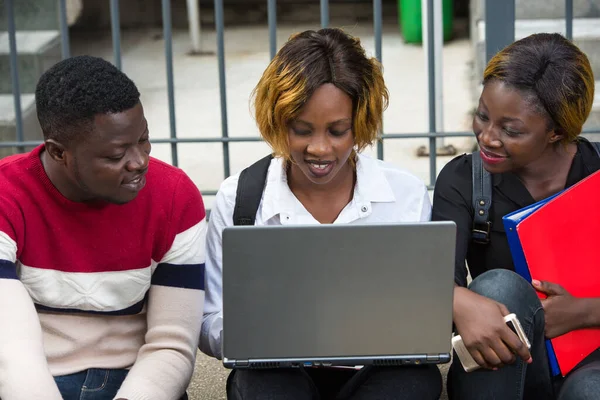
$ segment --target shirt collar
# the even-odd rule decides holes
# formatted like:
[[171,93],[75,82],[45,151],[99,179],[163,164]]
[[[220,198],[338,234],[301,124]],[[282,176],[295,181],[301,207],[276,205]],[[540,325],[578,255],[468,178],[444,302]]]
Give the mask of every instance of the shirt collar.
[[[395,202],[396,200],[394,193],[381,166],[379,161],[368,156],[359,154],[357,158],[356,173],[357,171],[357,180],[354,192],[353,203],[357,204],[383,202]],[[281,158],[277,157],[272,160],[268,171],[266,187],[264,191],[261,215],[264,222],[278,215],[284,214],[289,215],[293,214],[298,201],[291,191],[287,181],[287,175],[285,169],[285,161]]]

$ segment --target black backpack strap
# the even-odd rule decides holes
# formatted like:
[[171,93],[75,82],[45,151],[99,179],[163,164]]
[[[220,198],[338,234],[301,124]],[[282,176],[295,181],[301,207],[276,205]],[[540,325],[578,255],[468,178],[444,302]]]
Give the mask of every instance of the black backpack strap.
[[270,155],[261,159],[245,169],[240,174],[237,187],[235,207],[234,208],[233,221],[234,225],[254,225],[258,208],[259,207],[266,181],[268,169],[273,157]]
[[492,179],[491,175],[483,166],[479,151],[472,154],[472,186],[473,190],[472,197],[472,202],[474,213],[472,232],[472,239],[475,243],[486,244],[490,242],[490,231],[491,225],[489,212],[492,200]]

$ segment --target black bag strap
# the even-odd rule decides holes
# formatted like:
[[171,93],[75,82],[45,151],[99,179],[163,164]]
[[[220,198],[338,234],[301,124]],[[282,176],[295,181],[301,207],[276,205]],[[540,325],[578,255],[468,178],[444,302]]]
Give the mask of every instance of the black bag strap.
[[268,169],[272,160],[273,156],[269,155],[261,159],[243,170],[240,174],[237,187],[233,218],[234,225],[254,225],[257,211],[261,201],[266,181]]
[[492,179],[491,175],[483,166],[479,151],[472,154],[472,186],[473,190],[472,197],[472,204],[474,212],[472,231],[472,239],[475,243],[484,244],[489,243],[490,237],[490,231],[491,225],[489,212],[492,200]]
[[[489,243],[489,239],[491,225],[489,212],[492,200],[492,179],[491,175],[483,166],[479,152],[472,153],[472,182],[473,192],[472,203],[474,214],[472,232],[472,239],[475,243],[484,244]],[[600,157],[600,142],[590,142],[599,157]]]

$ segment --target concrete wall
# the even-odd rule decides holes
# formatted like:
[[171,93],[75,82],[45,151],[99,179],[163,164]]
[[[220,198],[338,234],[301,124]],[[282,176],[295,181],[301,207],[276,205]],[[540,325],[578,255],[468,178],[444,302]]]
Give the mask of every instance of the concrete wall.
[[[43,30],[59,30],[58,0],[16,0],[14,3],[15,25],[17,30],[32,30],[36,31]],[[67,0],[66,4],[67,12],[67,20],[70,25],[76,21],[82,9],[82,0]],[[0,31],[7,31],[7,19],[5,13],[5,0],[0,0]]]

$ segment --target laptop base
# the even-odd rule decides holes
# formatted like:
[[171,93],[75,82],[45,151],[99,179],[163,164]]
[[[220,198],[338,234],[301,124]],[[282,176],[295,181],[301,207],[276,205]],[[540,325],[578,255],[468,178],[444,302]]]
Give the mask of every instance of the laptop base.
[[224,358],[223,363],[224,367],[231,369],[263,369],[286,368],[313,367],[357,366],[359,365],[388,366],[416,365],[431,364],[442,364],[450,362],[451,357],[449,353],[441,354],[419,355],[411,355],[376,357],[351,357],[337,358],[333,357],[329,358],[296,358],[292,359],[286,358],[235,360]]

